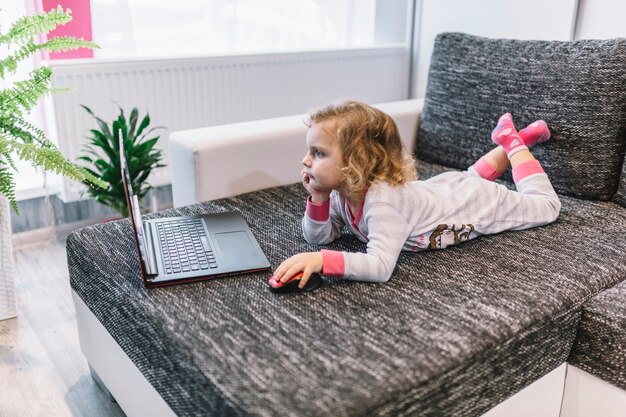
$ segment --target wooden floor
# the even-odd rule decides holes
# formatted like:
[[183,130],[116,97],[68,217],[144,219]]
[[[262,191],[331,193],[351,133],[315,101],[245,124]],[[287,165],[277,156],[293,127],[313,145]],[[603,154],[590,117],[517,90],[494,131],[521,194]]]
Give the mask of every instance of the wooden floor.
[[0,321],[0,417],[83,416],[125,416],[116,403],[112,403],[91,378],[87,363],[79,347],[74,308],[71,297],[64,240],[52,239],[48,242],[16,249],[17,273],[16,289],[18,300],[18,318]]

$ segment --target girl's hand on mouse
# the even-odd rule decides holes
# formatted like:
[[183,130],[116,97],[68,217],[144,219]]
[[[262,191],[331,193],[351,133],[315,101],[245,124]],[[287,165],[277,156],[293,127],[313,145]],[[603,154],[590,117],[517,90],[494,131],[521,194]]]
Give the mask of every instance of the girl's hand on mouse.
[[286,282],[297,273],[303,272],[298,288],[303,288],[308,281],[312,273],[321,272],[323,265],[323,258],[321,252],[307,252],[303,253],[297,254],[283,261],[274,272],[273,276],[276,281]]
[[304,188],[308,191],[311,196],[311,201],[316,204],[320,204],[323,203],[329,199],[329,193],[321,192],[313,187],[310,183],[311,179],[309,174],[305,173],[303,169],[302,174],[302,181]]

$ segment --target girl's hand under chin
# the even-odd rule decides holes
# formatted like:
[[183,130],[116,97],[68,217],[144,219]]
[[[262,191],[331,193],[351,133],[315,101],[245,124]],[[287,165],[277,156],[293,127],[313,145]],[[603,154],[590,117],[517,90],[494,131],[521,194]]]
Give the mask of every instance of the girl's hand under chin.
[[293,276],[299,272],[303,272],[302,278],[300,279],[299,288],[303,288],[308,281],[312,273],[321,272],[323,265],[323,258],[321,252],[308,252],[297,254],[283,261],[275,271],[273,275],[276,281],[286,282]]
[[311,202],[318,204],[323,203],[329,199],[329,193],[321,192],[315,188],[311,184],[311,179],[309,175],[302,170],[302,181],[304,188],[308,191],[311,196]]

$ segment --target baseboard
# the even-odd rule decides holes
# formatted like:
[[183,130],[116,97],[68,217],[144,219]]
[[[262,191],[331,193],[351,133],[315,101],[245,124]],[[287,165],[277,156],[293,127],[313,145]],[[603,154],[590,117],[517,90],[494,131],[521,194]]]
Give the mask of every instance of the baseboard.
[[35,229],[13,234],[13,246],[16,251],[30,246],[39,245],[43,243],[64,239],[70,233],[74,230],[96,224],[104,219],[97,219],[88,219],[70,223],[66,223],[59,225]]
[[[62,240],[66,238],[68,234],[77,229],[94,225],[107,219],[107,217],[100,217],[80,220],[75,222],[65,223],[53,226],[35,229],[13,234],[13,248],[18,249],[53,241]],[[173,208],[172,202],[158,205],[158,211]]]
[[[46,230],[51,227],[78,224],[85,221],[89,222],[95,219],[117,218],[119,214],[108,207],[98,203],[92,198],[86,198],[72,202],[63,202],[58,195],[50,195],[46,197],[40,197],[18,201],[20,215],[11,215],[11,228],[14,233],[21,233],[42,229]],[[142,201],[142,206],[148,208],[152,211],[159,211],[173,206],[170,185],[162,185],[154,188]],[[43,240],[36,234],[34,239]],[[43,239],[48,236],[44,234]]]

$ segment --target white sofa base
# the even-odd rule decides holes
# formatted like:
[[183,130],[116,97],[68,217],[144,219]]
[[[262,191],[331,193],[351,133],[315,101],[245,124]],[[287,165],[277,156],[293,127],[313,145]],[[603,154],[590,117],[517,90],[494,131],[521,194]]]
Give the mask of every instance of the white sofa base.
[[[626,392],[603,381],[573,366],[565,363],[488,411],[483,417],[520,417],[524,416],[543,417],[572,417],[595,416],[612,417],[623,416],[626,409]],[[72,289],[72,296],[74,301],[81,349],[91,367],[128,417],[138,416],[167,417],[176,415],[134,364],[77,294]]]
[[499,404],[483,415],[483,417],[558,417],[560,413],[561,402],[565,380],[567,363],[563,363],[558,367]]
[[568,364],[564,390],[562,411],[560,417],[584,417],[591,416],[614,417],[622,417],[626,416],[626,391],[619,388],[574,366]]
[[97,383],[103,384],[128,417],[136,416],[165,417],[175,417],[176,415],[125,353],[78,295],[72,289],[72,296],[74,303],[79,337],[80,347],[88,362],[92,371],[96,373],[100,380],[94,377]]

